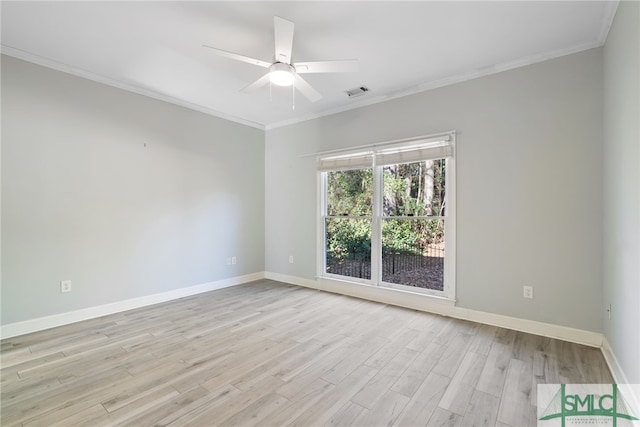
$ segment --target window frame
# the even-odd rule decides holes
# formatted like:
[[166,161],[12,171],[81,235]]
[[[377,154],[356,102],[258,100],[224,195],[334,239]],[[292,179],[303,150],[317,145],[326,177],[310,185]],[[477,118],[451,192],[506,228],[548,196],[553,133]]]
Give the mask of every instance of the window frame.
[[[317,174],[317,188],[319,192],[317,215],[317,277],[328,279],[402,291],[455,301],[456,273],[456,150],[455,130],[439,134],[369,145],[319,154],[317,158],[318,166],[327,159],[349,157],[350,152],[360,156],[364,153],[370,153],[372,157],[373,178],[372,213],[370,218],[366,216],[344,216],[348,218],[371,219],[371,279],[365,279],[328,273],[326,271],[326,218],[334,218],[327,214],[327,173],[333,170],[346,170],[319,168]],[[443,157],[446,163],[445,174],[446,189],[445,194],[446,211],[444,216],[428,216],[386,217],[382,215],[383,168],[390,163],[376,164],[376,154],[383,153],[396,149],[400,151],[416,146],[437,147],[443,146],[449,147],[449,156]],[[444,219],[445,248],[443,291],[433,290],[386,282],[382,281],[382,220],[391,219]],[[411,163],[428,159],[418,160],[412,159],[398,164]],[[350,168],[352,169],[366,169],[367,167]]]
[[[349,276],[334,274],[326,272],[326,218],[345,219],[369,219],[372,224],[371,232],[373,240],[373,219],[375,215],[375,196],[372,202],[372,212],[370,216],[340,215],[328,215],[327,188],[327,173],[331,171],[323,171],[318,173],[320,185],[320,193],[321,197],[319,214],[320,230],[319,238],[321,255],[320,257],[318,277],[322,277],[358,283],[362,284],[373,285],[374,272],[373,259],[373,241],[371,245],[372,254],[371,259],[371,279],[367,279]],[[367,169],[370,167],[357,168],[360,169]],[[338,170],[349,170],[347,169],[335,169]]]

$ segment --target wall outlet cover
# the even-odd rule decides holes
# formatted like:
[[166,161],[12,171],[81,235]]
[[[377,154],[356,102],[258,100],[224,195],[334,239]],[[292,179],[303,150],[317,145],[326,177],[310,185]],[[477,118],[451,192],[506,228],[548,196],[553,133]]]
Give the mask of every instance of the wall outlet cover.
[[72,283],[71,280],[64,280],[60,282],[60,292],[62,293],[71,292]]

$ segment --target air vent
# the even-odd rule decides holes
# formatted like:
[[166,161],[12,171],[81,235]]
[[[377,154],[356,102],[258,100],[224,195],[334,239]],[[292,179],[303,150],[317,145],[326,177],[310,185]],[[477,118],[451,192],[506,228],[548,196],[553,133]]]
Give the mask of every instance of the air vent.
[[345,91],[346,94],[351,98],[358,97],[366,94],[369,90],[370,89],[364,86],[362,86],[356,88]]

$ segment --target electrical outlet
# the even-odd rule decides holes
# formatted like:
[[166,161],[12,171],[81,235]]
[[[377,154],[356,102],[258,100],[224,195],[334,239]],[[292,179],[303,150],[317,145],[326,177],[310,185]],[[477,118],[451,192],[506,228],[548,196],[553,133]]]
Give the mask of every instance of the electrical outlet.
[[71,292],[72,288],[72,284],[71,280],[62,280],[64,281],[60,281],[60,292],[63,293]]
[[293,264],[294,263],[294,259],[293,255],[290,255],[289,258],[289,263]]
[[523,289],[523,296],[524,298],[533,299],[533,287],[531,286],[524,286]]
[[609,304],[607,310],[606,310],[608,314],[608,319],[611,320],[612,312],[612,306],[613,305]]
[[234,255],[231,259],[231,263],[232,265],[236,265],[237,261],[235,256]]

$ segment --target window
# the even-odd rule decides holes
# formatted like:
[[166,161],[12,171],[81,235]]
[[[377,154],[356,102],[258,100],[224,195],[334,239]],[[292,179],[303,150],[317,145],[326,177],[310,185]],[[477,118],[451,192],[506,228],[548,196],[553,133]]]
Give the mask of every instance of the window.
[[438,295],[453,298],[455,199],[453,144],[454,132],[436,137],[368,147],[363,152],[322,157],[318,160],[321,186],[322,272],[323,276]]
[[325,235],[325,272],[338,275],[366,279],[371,279],[371,242],[373,195],[373,177],[372,168],[342,171],[331,171],[326,173],[327,203],[324,223]]
[[388,165],[383,167],[383,207],[381,223],[382,243],[382,282],[440,291],[444,290],[444,255],[445,251],[444,232],[445,189],[446,183],[445,177],[446,163],[445,159],[439,159],[411,163]]

